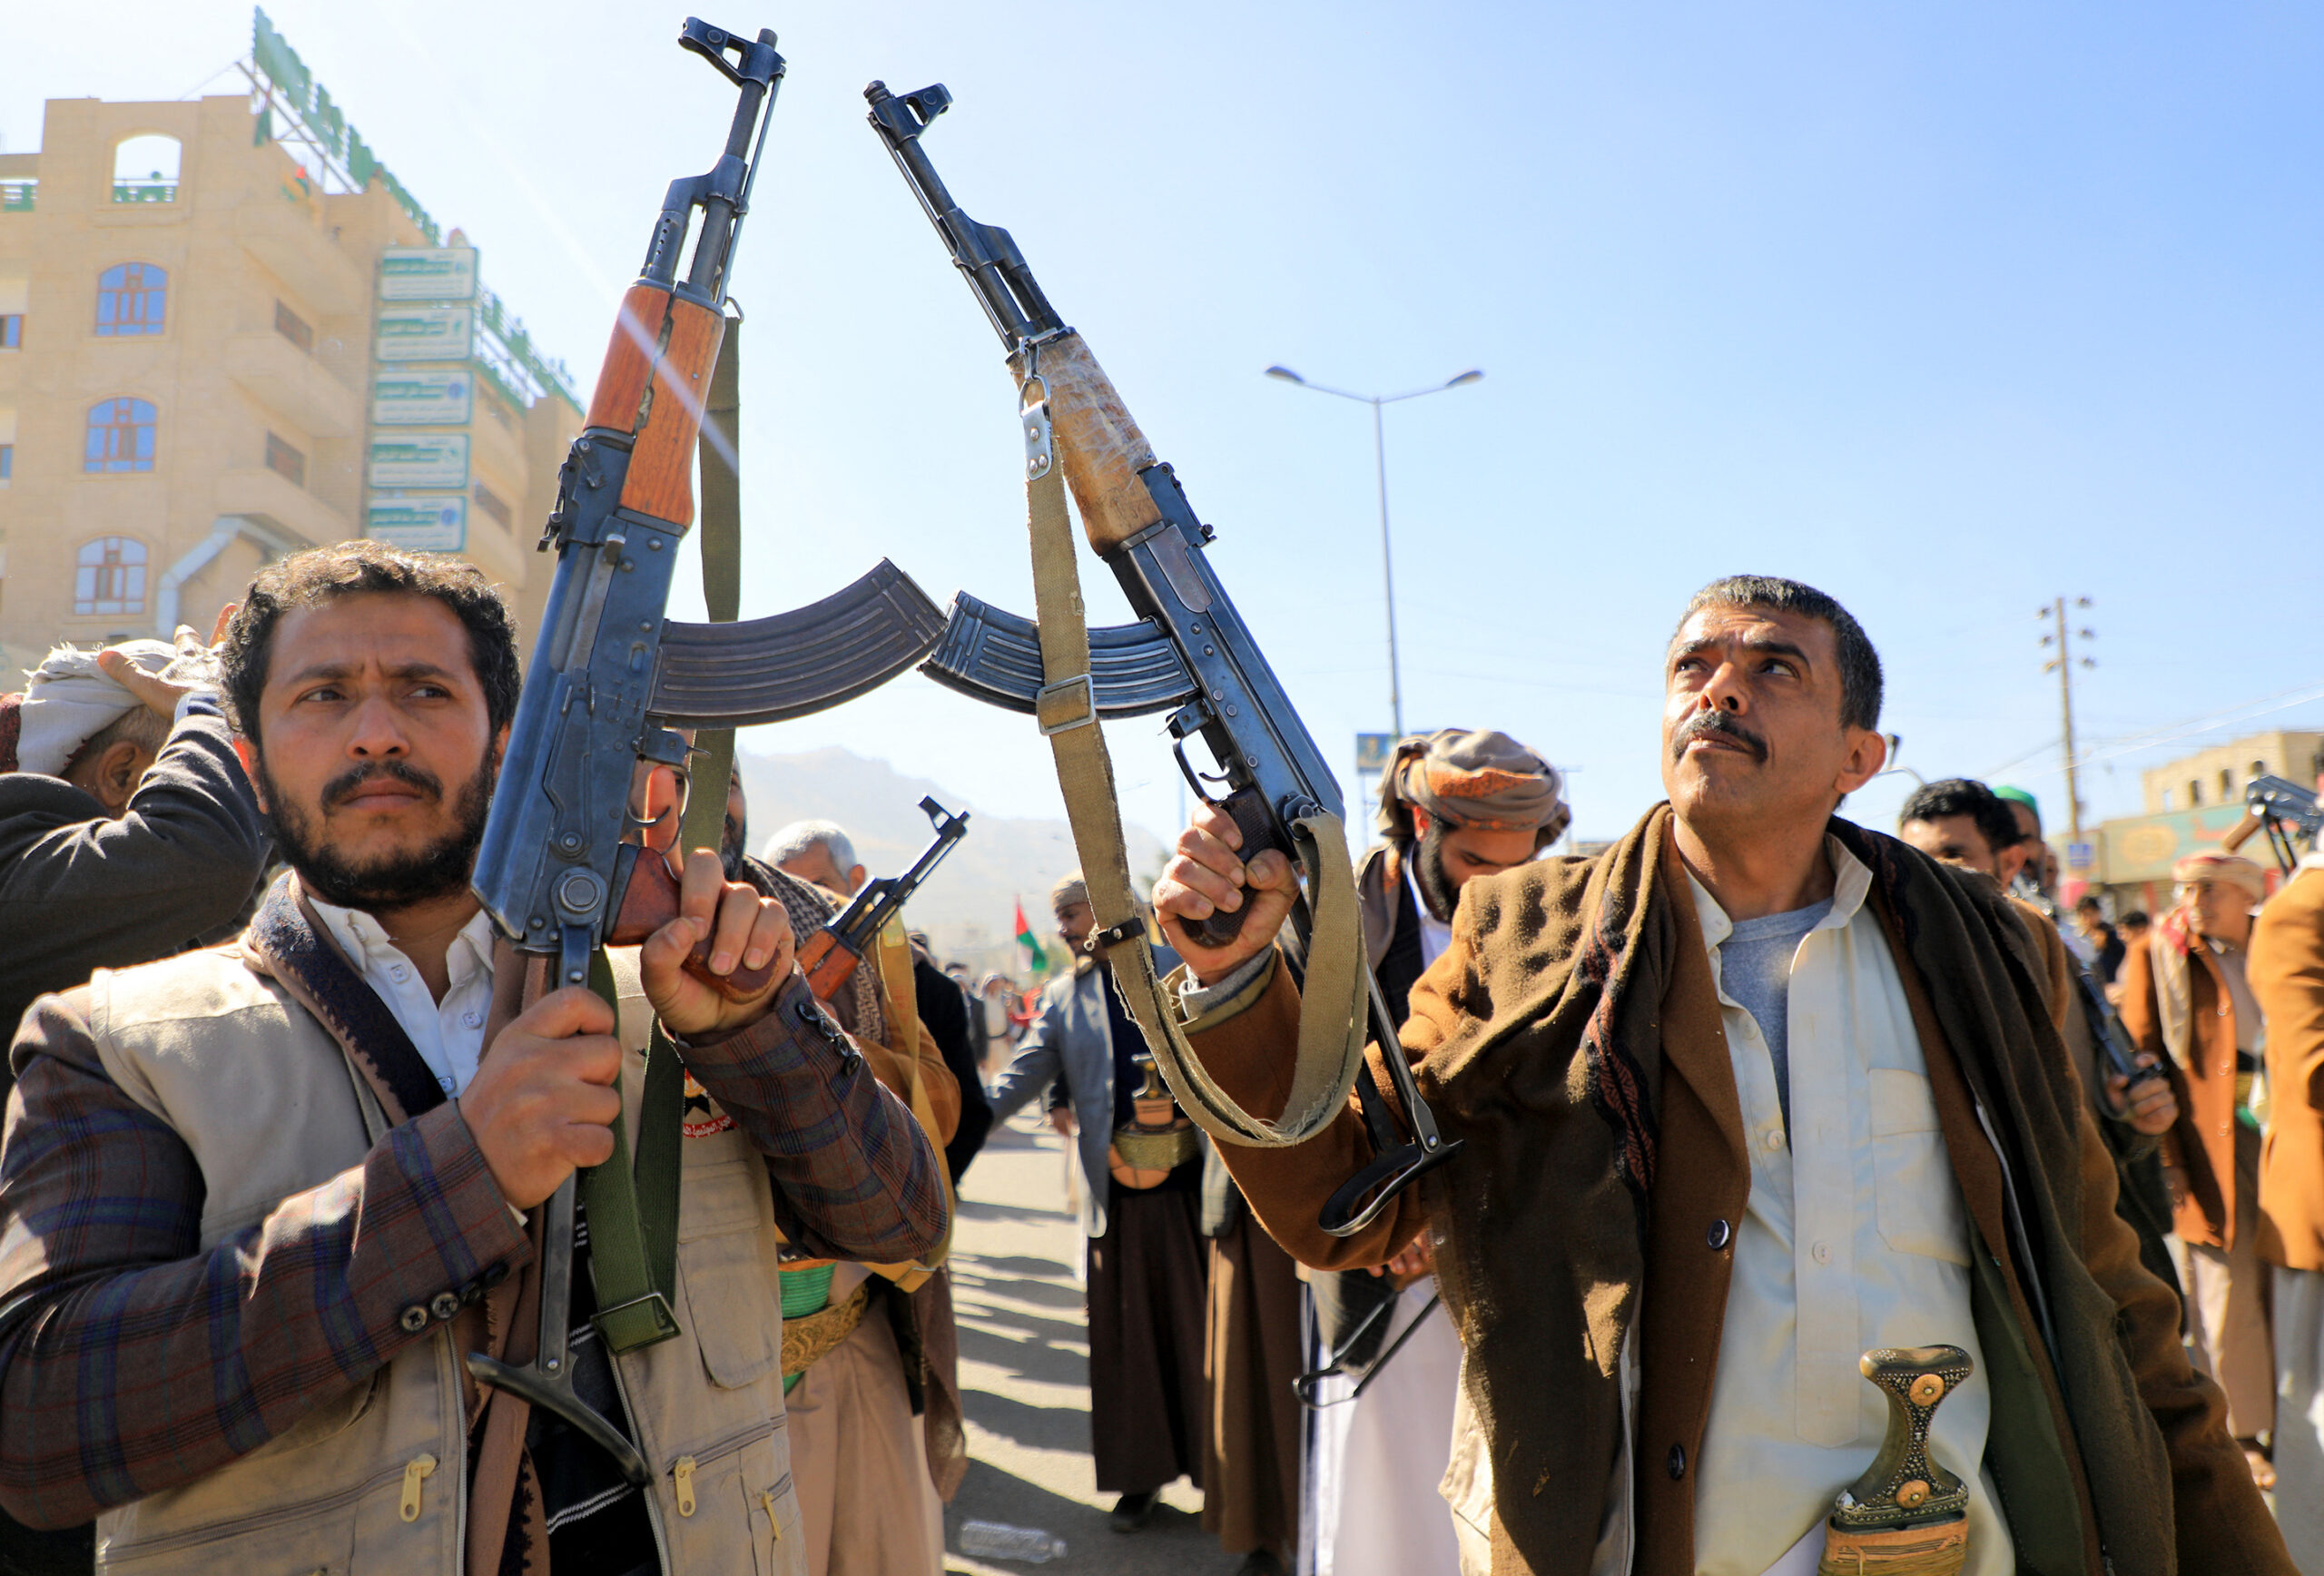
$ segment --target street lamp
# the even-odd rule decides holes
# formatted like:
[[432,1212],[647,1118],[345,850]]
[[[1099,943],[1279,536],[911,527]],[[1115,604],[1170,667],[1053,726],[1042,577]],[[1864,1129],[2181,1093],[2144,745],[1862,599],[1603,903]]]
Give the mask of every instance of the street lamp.
[[1388,502],[1384,468],[1384,439],[1381,411],[1384,405],[1436,393],[1478,381],[1485,375],[1478,369],[1468,369],[1442,383],[1392,395],[1365,395],[1314,383],[1285,366],[1275,365],[1265,369],[1265,375],[1308,389],[1365,403],[1373,408],[1387,620],[1391,685],[1392,721],[1397,738],[1403,734],[1401,704],[1400,670],[1393,606],[1393,565],[1390,544]]

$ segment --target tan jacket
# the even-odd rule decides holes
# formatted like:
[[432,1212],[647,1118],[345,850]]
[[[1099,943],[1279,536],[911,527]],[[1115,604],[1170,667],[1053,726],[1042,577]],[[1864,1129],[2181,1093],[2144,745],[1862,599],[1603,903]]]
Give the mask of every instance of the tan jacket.
[[2268,1027],[2266,1055],[2271,1108],[2262,1154],[2259,1204],[2270,1230],[2262,1233],[2261,1250],[2272,1262],[2302,1270],[2324,1271],[2324,870],[2310,864],[2298,872],[2260,911],[2251,937],[2248,978]]
[[2177,1234],[2187,1242],[2225,1249],[2232,1246],[2237,1209],[2234,1150],[2237,1102],[2237,1031],[2232,998],[2215,956],[2201,941],[2189,949],[2189,1017],[2186,1046],[2168,1045],[2152,949],[2171,944],[2159,926],[2126,952],[2119,1011],[2125,1029],[2142,1049],[2156,1056],[2170,1073],[2180,1108],[2179,1120],[2165,1137],[2165,1154],[2184,1177],[2184,1195],[2174,1212]]
[[[461,1569],[467,1530],[467,1390],[460,1353],[477,1341],[471,1308],[370,1378],[321,1403],[285,1433],[203,1478],[109,1511],[98,1522],[98,1570],[124,1574],[452,1576]],[[614,1360],[641,1449],[658,1474],[647,1502],[668,1571],[737,1576],[804,1576],[803,1541],[792,1482],[780,1370],[774,1216],[768,1170],[742,1132],[734,1129],[683,1143],[676,1311],[683,1335]],[[116,975],[101,971],[88,988],[90,1028],[108,1076],[183,1138],[200,1165],[206,1194],[200,1242],[204,1250],[264,1216],[282,1199],[359,1166],[387,1126],[379,1102],[338,1041],[281,984],[219,949]],[[629,954],[616,954],[621,1038],[628,1056],[622,1085],[635,1123],[650,1019]]]

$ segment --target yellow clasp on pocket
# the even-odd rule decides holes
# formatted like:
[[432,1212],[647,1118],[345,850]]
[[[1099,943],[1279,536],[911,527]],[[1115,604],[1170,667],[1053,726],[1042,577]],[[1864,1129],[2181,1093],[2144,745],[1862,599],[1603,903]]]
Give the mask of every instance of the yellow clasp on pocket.
[[436,1457],[428,1453],[422,1453],[412,1459],[405,1468],[400,1505],[400,1517],[406,1522],[416,1522],[422,1511],[422,1482],[435,1472],[438,1463]]
[[762,1491],[762,1502],[768,1515],[773,1532],[773,1542],[779,1543],[782,1536],[779,1514],[772,1491]]
[[679,1457],[673,1469],[677,1508],[681,1517],[692,1517],[696,1508],[696,1501],[693,1481],[697,1463],[691,1455]]

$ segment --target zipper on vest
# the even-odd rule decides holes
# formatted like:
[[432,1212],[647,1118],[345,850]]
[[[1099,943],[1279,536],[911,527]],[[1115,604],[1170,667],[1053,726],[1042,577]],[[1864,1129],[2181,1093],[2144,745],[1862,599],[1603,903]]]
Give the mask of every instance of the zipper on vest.
[[407,1463],[404,1471],[399,1516],[406,1522],[416,1522],[422,1512],[422,1482],[435,1472],[438,1463],[432,1453],[422,1453]]
[[690,1518],[697,1508],[693,1481],[697,1463],[694,1455],[680,1456],[673,1467],[673,1473],[677,1507],[680,1516]]

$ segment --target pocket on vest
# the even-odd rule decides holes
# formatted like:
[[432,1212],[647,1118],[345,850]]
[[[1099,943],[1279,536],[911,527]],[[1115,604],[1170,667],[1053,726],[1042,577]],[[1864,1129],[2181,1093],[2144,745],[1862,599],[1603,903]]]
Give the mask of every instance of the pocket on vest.
[[687,1305],[683,1322],[698,1346],[708,1377],[722,1389],[741,1389],[755,1383],[780,1366],[780,1352],[768,1332],[780,1323],[780,1284],[763,1247],[763,1226],[771,1223],[763,1167],[753,1176],[754,1162],[689,1171],[684,1177],[677,1258],[681,1295]]
[[1875,1069],[1868,1071],[1876,1219],[1881,1236],[1891,1249],[1969,1266],[1966,1215],[1943,1139],[1928,1079],[1904,1069]]

